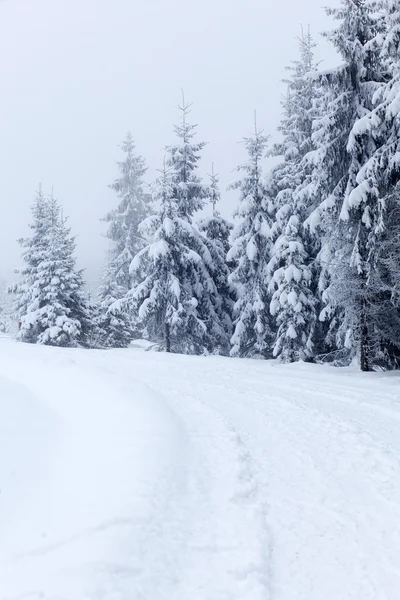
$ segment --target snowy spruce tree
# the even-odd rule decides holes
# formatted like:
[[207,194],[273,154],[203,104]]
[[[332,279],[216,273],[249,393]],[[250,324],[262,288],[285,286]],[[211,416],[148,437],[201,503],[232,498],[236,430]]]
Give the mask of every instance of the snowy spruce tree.
[[[230,238],[233,227],[233,225],[220,214],[217,208],[220,198],[219,177],[215,174],[213,163],[210,177],[209,196],[209,201],[208,205],[212,208],[212,216],[206,216],[199,220],[198,225],[200,231],[203,235],[212,257],[212,276],[217,288],[219,305],[217,308],[226,333],[226,341],[223,353],[229,353],[230,347],[229,341],[233,333],[233,323],[232,323],[234,300],[234,290],[232,284],[229,282],[230,270],[227,260],[228,253],[230,249]],[[219,347],[218,352],[223,350]]]
[[239,207],[236,214],[238,221],[232,235],[233,244],[227,259],[234,262],[235,266],[229,280],[235,288],[237,297],[234,309],[234,333],[231,340],[232,346],[231,355],[242,357],[270,357],[273,338],[270,310],[270,295],[268,289],[270,278],[268,266],[271,257],[273,205],[263,178],[261,162],[265,155],[268,138],[256,126],[253,136],[243,139],[248,155],[248,162],[238,168],[238,172],[243,172],[243,177],[231,187],[240,191]]
[[32,236],[18,240],[23,250],[22,258],[25,264],[24,268],[20,271],[21,281],[10,288],[9,292],[15,295],[15,311],[21,327],[19,337],[24,341],[33,343],[37,342],[40,331],[38,323],[25,321],[35,305],[35,300],[38,293],[39,267],[44,259],[48,244],[48,235],[50,223],[50,210],[49,201],[43,192],[41,185],[31,208],[32,216],[32,221],[29,227],[31,228]]
[[283,157],[283,162],[274,169],[270,177],[276,194],[274,200],[276,211],[275,222],[273,228],[274,244],[269,268],[271,273],[270,289],[272,294],[271,313],[276,320],[277,329],[274,343],[273,354],[285,362],[310,359],[314,356],[314,335],[317,318],[316,311],[317,306],[314,263],[316,244],[304,226],[305,221],[311,212],[307,197],[298,192],[298,188],[308,178],[307,166],[302,160],[313,149],[312,136],[312,125],[314,113],[315,83],[312,75],[317,70],[314,58],[314,43],[309,31],[299,38],[300,58],[289,67],[291,78],[284,81],[288,84],[288,93],[283,102],[283,116],[280,129],[284,140],[273,148],[272,155]]
[[159,343],[167,352],[200,353],[207,349],[209,340],[206,323],[203,319],[200,310],[204,294],[208,286],[214,284],[209,279],[209,275],[202,258],[194,248],[201,244],[203,252],[207,254],[207,249],[200,235],[187,218],[181,217],[181,202],[177,196],[173,173],[165,167],[158,182],[159,209],[157,214],[147,218],[141,225],[141,231],[151,240],[145,248],[138,253],[132,263],[131,268],[136,283],[129,294],[129,298],[138,312],[139,318],[150,339]]
[[54,198],[48,199],[40,190],[32,208],[33,220],[31,227],[33,233],[31,237],[20,241],[24,249],[23,256],[25,266],[21,273],[22,280],[11,289],[16,296],[16,306],[21,324],[19,339],[26,342],[57,346],[73,347],[86,344],[90,326],[90,318],[83,289],[82,273],[76,270],[76,263],[74,255],[75,243],[61,215],[60,206]]
[[207,216],[199,221],[201,228],[209,239],[218,242],[222,252],[226,257],[230,249],[230,237],[233,226],[230,222],[223,218],[217,208],[221,198],[218,175],[214,171],[214,163],[212,166],[212,172],[210,175],[210,184],[208,190],[208,196],[207,201],[212,210],[212,216]]
[[318,258],[321,271],[319,289],[324,306],[319,318],[328,325],[325,350],[333,356],[338,364],[347,364],[355,354],[359,352],[362,369],[366,371],[369,367],[366,356],[365,331],[366,315],[365,286],[367,275],[359,260],[360,256],[355,247],[365,247],[365,226],[361,212],[351,214],[348,210],[348,199],[357,184],[357,175],[373,151],[373,147],[355,136],[359,122],[373,110],[374,95],[380,85],[379,39],[382,22],[369,0],[341,0],[341,6],[327,11],[338,22],[338,26],[326,35],[341,56],[342,64],[337,68],[317,75],[319,90],[316,108],[318,112],[313,122],[313,141],[315,149],[306,156],[312,174],[304,183],[302,192],[316,207],[307,222],[311,232],[323,239],[321,250]]
[[165,350],[185,353],[226,352],[229,344],[229,335],[225,329],[221,300],[214,277],[214,257],[208,241],[193,224],[193,215],[203,207],[209,192],[196,173],[203,144],[194,141],[196,127],[188,122],[189,106],[184,102],[180,108],[182,116],[181,122],[175,129],[178,140],[177,144],[167,147],[167,156],[163,172],[158,184],[159,209],[156,214],[144,220],[140,227],[141,234],[150,241],[136,256],[132,263],[133,288],[128,296],[138,312],[139,319],[150,339],[158,341]]
[[173,128],[177,137],[177,142],[175,145],[167,146],[166,164],[171,174],[173,193],[176,199],[180,215],[186,220],[191,222],[192,218],[195,213],[203,208],[208,195],[208,190],[197,173],[202,150],[205,146],[205,142],[196,142],[195,139],[197,125],[189,123],[188,119],[192,105],[186,103],[184,95],[182,105],[178,107],[181,113],[181,122]]
[[385,34],[380,49],[381,68],[383,73],[374,95],[374,108],[357,121],[351,133],[349,144],[350,149],[368,148],[368,155],[356,171],[349,191],[345,196],[341,217],[351,227],[353,243],[351,259],[351,265],[358,276],[358,284],[355,288],[359,306],[361,303],[360,346],[362,370],[369,370],[374,362],[387,366],[398,366],[400,362],[400,296],[399,283],[400,269],[400,213],[399,209],[400,191],[400,116],[400,6],[397,1],[389,0],[379,3],[384,15]]
[[127,348],[137,333],[133,324],[132,312],[125,307],[115,310],[115,303],[123,297],[121,287],[115,279],[115,272],[111,260],[103,273],[98,296],[97,321],[96,320],[97,332],[97,346],[103,348]]
[[[145,192],[143,178],[147,170],[144,159],[135,153],[135,145],[132,135],[128,133],[122,145],[122,150],[125,156],[123,161],[118,163],[120,175],[110,186],[115,192],[119,202],[117,208],[109,212],[104,219],[108,224],[107,236],[110,241],[109,260],[104,270],[103,281],[99,294],[99,299],[101,310],[101,321],[104,328],[103,338],[109,344],[114,342],[118,343],[118,347],[127,345],[129,336],[141,335],[139,331],[135,331],[135,314],[115,315],[109,314],[109,308],[116,300],[124,298],[132,286],[131,275],[129,270],[132,260],[139,250],[144,247],[145,243],[139,232],[139,226],[149,213],[150,207],[150,194]],[[111,329],[107,330],[109,324]]]
[[12,328],[13,321],[12,312],[12,304],[11,299],[7,292],[8,287],[4,281],[0,279],[0,334],[4,333],[8,333]]
[[138,230],[140,224],[149,214],[150,195],[144,191],[144,185],[143,178],[147,170],[143,157],[135,153],[135,144],[131,133],[128,133],[121,147],[125,156],[124,160],[118,163],[120,175],[110,186],[115,192],[119,201],[117,208],[109,212],[104,220],[109,223],[107,236],[111,241],[109,268],[110,277],[118,287],[117,292],[119,297],[123,296],[131,289],[131,277],[129,271],[130,264],[133,258],[145,243]]

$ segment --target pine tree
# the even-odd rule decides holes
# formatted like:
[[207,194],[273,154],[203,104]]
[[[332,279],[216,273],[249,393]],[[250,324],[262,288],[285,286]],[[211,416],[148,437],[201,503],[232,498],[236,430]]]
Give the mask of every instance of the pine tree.
[[195,353],[223,351],[227,337],[221,317],[221,301],[213,275],[214,268],[212,249],[205,238],[193,224],[193,215],[204,205],[208,192],[196,173],[203,144],[194,142],[196,126],[188,123],[189,106],[184,101],[181,107],[182,121],[175,129],[179,143],[167,148],[167,156],[158,187],[159,208],[156,214],[144,220],[140,227],[141,234],[149,241],[145,248],[138,253],[131,264],[134,284],[128,296],[136,310],[149,338],[157,341],[168,351]]
[[131,289],[131,277],[129,271],[130,263],[139,250],[143,248],[145,243],[138,230],[140,224],[149,213],[150,195],[145,192],[143,178],[147,169],[143,157],[135,154],[135,144],[131,133],[129,131],[121,147],[125,156],[124,160],[118,163],[120,175],[110,186],[115,192],[119,200],[117,208],[109,212],[104,220],[110,224],[106,235],[111,241],[110,259],[108,267],[109,275],[118,287],[118,297],[122,297]]
[[233,232],[233,244],[227,259],[235,262],[235,267],[230,277],[230,282],[235,286],[237,297],[234,310],[235,330],[231,340],[232,344],[231,355],[245,357],[257,356],[268,357],[270,353],[273,335],[269,310],[270,298],[268,290],[270,279],[268,267],[272,242],[272,230],[271,232],[273,206],[263,179],[261,162],[265,154],[268,139],[256,125],[253,137],[245,138],[244,142],[249,158],[248,162],[237,169],[244,172],[244,177],[231,187],[240,191],[240,200],[237,215],[239,221]]
[[350,148],[368,148],[368,154],[355,174],[355,180],[345,197],[341,217],[352,226],[354,242],[351,259],[353,268],[357,270],[359,281],[357,292],[362,307],[361,344],[362,370],[369,370],[374,362],[380,362],[387,366],[396,366],[400,364],[400,293],[398,284],[400,273],[399,233],[400,166],[398,157],[400,148],[400,7],[397,1],[390,0],[380,3],[385,19],[385,33],[380,49],[382,78],[374,93],[375,108],[366,114],[355,124],[350,137]]
[[59,203],[53,198],[49,199],[40,191],[32,208],[33,220],[32,226],[33,236],[20,242],[25,250],[23,257],[26,266],[22,272],[22,281],[11,290],[17,295],[16,305],[19,313],[21,325],[19,340],[27,342],[48,345],[72,347],[85,344],[90,325],[90,319],[84,297],[82,273],[76,270],[74,253],[75,243],[65,222],[61,217]]
[[316,321],[316,304],[313,263],[317,246],[304,227],[305,219],[309,216],[311,208],[302,194],[296,192],[308,176],[307,168],[303,161],[304,157],[313,149],[312,138],[312,125],[314,113],[315,83],[311,75],[316,69],[313,52],[315,45],[309,32],[299,37],[300,59],[289,67],[291,78],[285,81],[288,85],[288,94],[283,103],[284,112],[280,128],[284,139],[273,148],[272,154],[283,157],[283,162],[273,170],[271,177],[277,194],[274,201],[277,211],[273,230],[275,242],[269,267],[272,275],[270,289],[273,294],[270,307],[271,313],[276,319],[277,329],[273,354],[285,362],[309,359],[315,354],[313,341]]
[[343,60],[342,66],[320,75],[321,94],[318,100],[318,115],[314,122],[313,141],[316,149],[306,157],[312,169],[312,176],[305,182],[304,191],[318,206],[307,221],[313,232],[324,237],[319,259],[321,274],[319,286],[324,306],[319,318],[329,323],[327,343],[342,363],[347,362],[355,355],[357,342],[361,350],[361,363],[364,370],[369,368],[366,352],[366,337],[365,328],[366,318],[365,287],[366,275],[359,260],[365,249],[365,229],[360,213],[350,216],[347,201],[356,185],[357,175],[373,150],[356,137],[357,125],[372,109],[374,93],[379,86],[380,78],[378,44],[381,21],[376,17],[368,0],[341,0],[341,8],[326,10],[340,25],[326,36],[333,43]]
[[202,142],[194,142],[194,138],[196,134],[197,125],[190,124],[188,121],[191,105],[186,103],[183,95],[182,106],[178,107],[181,112],[181,123],[173,128],[178,139],[178,143],[167,147],[167,157],[166,164],[171,174],[173,190],[173,194],[176,199],[179,213],[184,219],[190,221],[195,213],[203,208],[208,194],[207,187],[203,185],[201,180],[197,173],[202,151],[206,143]]
[[136,333],[133,327],[130,311],[125,309],[114,310],[115,303],[123,297],[122,289],[113,278],[115,274],[112,265],[109,264],[102,276],[102,284],[99,290],[98,306],[97,311],[97,343],[98,347],[107,348],[127,348],[130,344]]
[[229,221],[223,218],[217,208],[217,206],[220,201],[221,197],[219,185],[219,179],[218,175],[214,173],[214,163],[212,166],[212,172],[210,176],[210,184],[208,189],[209,199],[208,197],[209,203],[212,207],[212,217],[204,217],[200,222],[202,230],[206,233],[208,239],[217,242],[222,254],[226,257],[230,249],[230,237],[233,226]]
[[41,185],[31,208],[32,216],[32,222],[29,226],[32,232],[31,238],[22,238],[18,241],[24,250],[22,257],[26,266],[21,271],[21,281],[9,288],[9,292],[15,295],[15,311],[21,326],[24,325],[19,336],[23,341],[34,343],[36,342],[40,333],[40,329],[38,323],[21,322],[23,318],[39,307],[37,283],[39,278],[39,266],[43,260],[48,246],[48,240],[47,236],[50,224],[50,211],[48,199],[43,192]]
[[7,293],[7,287],[4,281],[0,279],[0,333],[8,333],[12,327],[12,308],[11,304],[10,299]]
[[232,317],[233,313],[234,297],[234,291],[232,286],[229,282],[230,269],[227,260],[227,256],[230,249],[230,237],[233,227],[231,223],[221,216],[217,209],[217,205],[220,200],[219,180],[218,175],[214,173],[214,163],[210,177],[209,196],[209,203],[212,207],[212,216],[203,218],[199,220],[198,225],[200,231],[205,238],[205,242],[212,256],[211,274],[216,286],[218,294],[218,303],[217,308],[225,333],[225,338],[222,344],[220,342],[216,350],[219,353],[228,354],[230,349],[230,341],[233,331]]
[[159,342],[160,346],[168,352],[201,353],[207,346],[207,327],[200,315],[200,306],[209,283],[212,285],[202,259],[194,248],[202,242],[201,237],[191,224],[189,219],[182,216],[182,199],[177,193],[176,174],[164,166],[158,185],[158,198],[160,207],[156,215],[148,218],[141,224],[141,232],[151,240],[147,246],[137,254],[132,263],[131,268],[137,282],[132,289],[129,296],[138,311],[139,318],[151,340]]
[[150,207],[150,194],[145,192],[143,178],[147,170],[143,157],[135,154],[135,145],[132,135],[129,131],[121,147],[125,156],[124,160],[118,163],[120,175],[110,186],[115,192],[119,200],[117,208],[109,212],[104,220],[109,223],[107,235],[110,241],[109,259],[104,271],[103,279],[107,282],[100,288],[100,314],[99,318],[103,329],[102,337],[106,345],[115,343],[120,347],[126,347],[133,338],[141,334],[135,325],[136,315],[131,313],[115,315],[109,313],[109,309],[115,300],[124,298],[132,286],[131,276],[129,268],[134,256],[144,247],[145,243],[139,232],[139,226],[149,213]]

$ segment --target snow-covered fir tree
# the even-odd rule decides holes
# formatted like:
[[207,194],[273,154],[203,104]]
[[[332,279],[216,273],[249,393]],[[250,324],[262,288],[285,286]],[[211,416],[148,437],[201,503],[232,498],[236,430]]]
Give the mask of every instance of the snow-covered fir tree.
[[107,236],[111,241],[109,269],[111,278],[119,288],[117,291],[120,298],[131,289],[131,277],[129,271],[130,263],[139,250],[143,248],[145,243],[138,230],[140,223],[148,216],[150,207],[150,195],[145,191],[143,178],[147,170],[144,158],[135,152],[135,144],[131,133],[129,131],[121,147],[125,156],[123,161],[117,163],[121,174],[110,186],[115,192],[119,201],[117,208],[109,212],[104,220],[109,223]]
[[[139,224],[149,215],[151,195],[146,192],[143,179],[147,169],[143,157],[136,154],[135,144],[131,133],[129,131],[121,147],[124,154],[124,160],[118,163],[120,175],[110,186],[115,192],[119,201],[118,206],[107,214],[104,220],[109,223],[107,235],[110,241],[109,260],[104,270],[103,279],[105,284],[101,286],[99,294],[102,313],[101,319],[105,328],[113,323],[111,332],[104,331],[104,339],[108,339],[109,344],[118,339],[127,343],[128,329],[133,337],[140,334],[135,329],[135,314],[122,315],[116,320],[113,315],[108,314],[108,310],[115,300],[123,298],[132,287],[131,275],[129,269],[132,260],[139,250],[146,244],[139,232]],[[120,334],[116,331],[121,327]]]
[[12,327],[12,310],[11,301],[10,297],[7,292],[7,287],[8,287],[4,281],[0,279],[0,333],[7,333]]
[[159,343],[167,352],[200,353],[205,350],[212,351],[212,345],[218,343],[218,337],[226,335],[215,313],[211,297],[217,297],[217,290],[209,272],[212,258],[201,234],[192,224],[188,215],[183,216],[183,203],[180,195],[175,172],[165,167],[158,182],[159,211],[144,221],[141,226],[142,233],[151,240],[146,247],[137,254],[132,263],[131,268],[135,283],[128,297],[137,308],[140,321],[145,328],[150,339]]
[[188,119],[192,105],[186,103],[184,95],[182,105],[178,107],[181,113],[181,122],[173,128],[178,139],[176,144],[167,147],[166,164],[171,174],[173,193],[176,198],[179,215],[190,222],[195,213],[203,208],[209,193],[207,187],[203,183],[197,172],[201,156],[201,152],[205,146],[205,142],[196,142],[194,138],[196,134],[197,125],[189,123]]
[[[177,144],[167,147],[167,155],[162,176],[158,182],[158,195],[159,207],[156,214],[144,220],[140,227],[141,234],[149,241],[145,248],[138,253],[131,264],[131,272],[133,276],[133,287],[128,296],[138,311],[139,318],[149,339],[158,341],[166,350],[187,353],[216,352],[226,352],[229,344],[229,334],[225,329],[223,306],[214,278],[215,272],[213,246],[193,223],[193,215],[203,207],[209,193],[197,173],[200,156],[204,143],[194,141],[196,126],[188,122],[190,106],[184,102],[180,108],[182,116],[181,123],[174,128],[178,139]],[[117,309],[124,303],[119,302],[113,307]]]
[[231,340],[232,344],[231,355],[245,357],[258,356],[265,357],[270,355],[273,337],[270,310],[270,295],[268,289],[270,278],[268,266],[271,257],[273,205],[262,174],[262,160],[265,156],[268,138],[256,126],[253,136],[243,139],[248,156],[248,162],[238,168],[239,172],[243,172],[243,177],[231,187],[240,191],[240,199],[237,214],[238,222],[232,234],[233,245],[228,254],[228,260],[235,262],[235,267],[230,277],[230,282],[235,286],[237,297],[234,309],[234,321],[235,329]]
[[83,289],[82,273],[76,270],[76,261],[74,256],[75,242],[71,236],[70,231],[61,215],[60,206],[54,198],[48,199],[40,190],[32,208],[33,220],[31,227],[33,233],[31,237],[20,241],[24,249],[23,256],[25,266],[21,273],[23,279],[11,289],[16,296],[16,306],[21,324],[19,335],[21,341],[48,345],[73,347],[86,344],[86,339],[89,333],[90,319]]
[[[31,311],[33,303],[38,292],[36,288],[39,277],[39,266],[44,259],[48,244],[48,240],[47,235],[49,230],[50,218],[50,212],[49,201],[40,186],[34,202],[31,207],[32,217],[32,221],[29,226],[32,233],[30,237],[20,239],[19,242],[23,250],[22,256],[25,266],[20,272],[21,278],[20,282],[10,287],[9,292],[15,295],[15,313],[22,327],[22,318],[27,316]],[[36,343],[40,332],[38,323],[25,324],[20,334],[20,338],[27,342]]]
[[[379,2],[385,18],[385,32],[380,49],[381,68],[383,75],[378,83],[374,96],[374,108],[357,121],[351,133],[349,144],[350,150],[355,149],[364,159],[354,174],[352,184],[345,196],[341,217],[352,229],[354,241],[351,258],[351,265],[358,275],[357,298],[361,307],[361,349],[362,369],[369,370],[374,362],[380,362],[389,366],[398,365],[400,361],[400,292],[399,287],[400,265],[399,242],[400,230],[399,211],[400,189],[400,34],[400,4],[396,1]],[[360,148],[367,149],[367,161],[363,152]]]
[[99,293],[97,313],[97,341],[96,346],[104,348],[127,348],[130,344],[136,333],[133,323],[132,315],[130,310],[123,306],[123,309],[115,310],[113,307],[117,301],[123,297],[120,286],[114,278],[115,274],[112,263],[109,263],[103,274]]
[[290,362],[312,358],[314,353],[314,332],[317,319],[316,312],[317,303],[313,264],[317,245],[303,225],[309,215],[311,206],[307,202],[307,196],[297,192],[299,187],[306,180],[308,173],[307,165],[303,163],[304,157],[313,149],[312,136],[312,125],[314,113],[315,82],[311,75],[316,69],[314,58],[314,43],[309,31],[299,38],[300,58],[289,67],[291,77],[287,80],[288,92],[283,102],[283,116],[280,129],[284,140],[273,148],[273,155],[283,157],[283,162],[274,169],[270,178],[276,193],[275,199],[276,215],[273,229],[274,245],[269,267],[272,276],[270,286],[272,297],[270,308],[277,325],[273,354],[286,362]]
[[210,184],[208,190],[208,205],[212,207],[212,216],[207,216],[200,220],[201,227],[209,239],[218,242],[222,252],[226,257],[230,249],[230,237],[233,227],[232,223],[222,217],[217,207],[221,198],[219,183],[219,176],[214,171],[214,163],[212,166],[212,172],[210,175]]
[[319,318],[330,325],[326,340],[327,348],[342,364],[348,362],[360,348],[362,369],[368,369],[365,353],[366,347],[362,341],[365,333],[365,302],[360,291],[365,287],[366,273],[358,267],[354,249],[363,237],[361,246],[365,247],[365,227],[360,214],[350,216],[347,207],[347,201],[356,185],[357,175],[373,149],[354,136],[359,121],[372,110],[374,94],[380,84],[379,37],[381,22],[369,0],[341,0],[341,7],[326,10],[340,24],[327,35],[344,61],[338,68],[325,72],[317,76],[320,86],[320,93],[318,97],[318,114],[313,123],[313,142],[316,149],[310,152],[306,158],[312,169],[312,176],[305,181],[303,193],[318,205],[308,220],[311,231],[323,237],[319,261],[321,272],[319,287],[324,306]]
[[226,341],[223,348],[218,348],[218,352],[229,353],[230,347],[230,341],[233,331],[232,317],[233,313],[234,297],[233,285],[229,281],[230,269],[227,260],[227,256],[230,249],[230,235],[234,226],[220,214],[217,208],[220,198],[219,177],[214,171],[214,163],[210,175],[209,196],[209,204],[212,208],[212,216],[206,216],[199,220],[198,225],[200,231],[204,236],[212,257],[212,276],[217,288],[219,299],[219,304],[218,309],[226,334]]

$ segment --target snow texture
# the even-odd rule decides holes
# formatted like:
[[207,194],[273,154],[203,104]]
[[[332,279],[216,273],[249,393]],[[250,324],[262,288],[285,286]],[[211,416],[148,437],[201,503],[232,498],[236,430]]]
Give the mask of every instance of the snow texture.
[[306,364],[279,365],[274,362],[170,355],[133,350],[87,351],[18,344],[0,337],[0,476],[1,486],[0,587],[2,599],[147,600],[378,600],[399,599],[400,501],[399,374],[365,374]]

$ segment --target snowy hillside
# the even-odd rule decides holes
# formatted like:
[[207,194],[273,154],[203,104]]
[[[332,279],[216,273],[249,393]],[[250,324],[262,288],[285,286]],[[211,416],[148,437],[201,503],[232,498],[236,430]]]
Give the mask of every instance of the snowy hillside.
[[0,337],[0,600],[95,600],[397,600],[400,596],[400,375],[365,374],[308,365],[279,366],[269,362],[156,354],[139,349],[103,351],[65,350],[19,344]]

